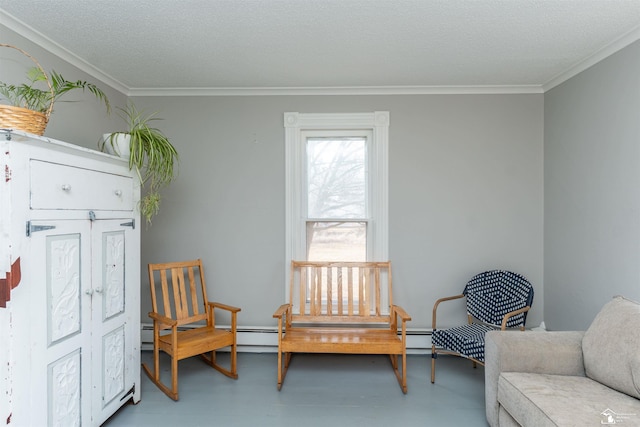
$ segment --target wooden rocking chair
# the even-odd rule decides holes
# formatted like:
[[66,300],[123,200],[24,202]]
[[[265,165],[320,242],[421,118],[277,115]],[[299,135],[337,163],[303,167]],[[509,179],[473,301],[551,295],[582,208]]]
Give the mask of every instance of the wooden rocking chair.
[[[146,374],[165,394],[174,400],[178,401],[178,361],[198,354],[213,368],[232,378],[237,379],[237,347],[236,338],[237,314],[241,308],[208,301],[203,269],[201,259],[190,261],[153,264],[148,265],[152,306],[153,311],[149,313],[154,325],[154,366],[153,373],[144,363],[142,366]],[[171,358],[171,389],[160,381],[159,350],[166,352]],[[231,330],[218,329],[215,327],[214,309],[227,310],[231,315]],[[216,363],[216,350],[231,346],[230,370],[226,369]],[[169,334],[161,334],[162,330],[170,330]],[[158,311],[161,305],[163,311]]]

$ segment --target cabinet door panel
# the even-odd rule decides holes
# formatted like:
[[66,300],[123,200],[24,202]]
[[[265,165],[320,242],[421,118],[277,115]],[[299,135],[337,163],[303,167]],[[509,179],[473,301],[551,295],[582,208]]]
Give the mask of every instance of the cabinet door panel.
[[48,344],[54,344],[81,331],[81,234],[76,233],[68,234],[54,234],[46,236],[46,255],[47,259],[46,274],[47,308]]
[[106,334],[102,337],[102,383],[101,398],[106,406],[115,398],[122,395],[125,391],[125,366],[126,362],[125,353],[125,325],[121,325],[120,327]]
[[81,387],[82,373],[81,351],[77,349],[48,365],[48,408],[49,414],[48,425],[53,426],[80,426],[81,414]]
[[101,241],[103,262],[102,267],[102,281],[104,288],[102,291],[102,303],[101,312],[103,321],[123,313],[125,308],[125,264],[126,236],[125,229],[121,229],[114,231],[107,231],[103,232]]

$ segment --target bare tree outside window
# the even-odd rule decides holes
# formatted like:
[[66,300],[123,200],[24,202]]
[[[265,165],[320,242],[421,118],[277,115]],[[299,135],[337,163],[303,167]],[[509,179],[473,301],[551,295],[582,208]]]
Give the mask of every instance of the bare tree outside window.
[[306,153],[307,215],[306,237],[307,243],[307,259],[319,261],[365,261],[367,256],[367,172],[367,140],[363,137],[341,137],[324,138],[312,137],[307,139]]

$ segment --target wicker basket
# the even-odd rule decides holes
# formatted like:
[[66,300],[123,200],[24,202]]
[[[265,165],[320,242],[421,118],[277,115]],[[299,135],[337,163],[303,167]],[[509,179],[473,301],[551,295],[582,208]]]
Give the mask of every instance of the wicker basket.
[[[46,112],[44,113],[10,105],[0,105],[0,129],[11,129],[23,131],[38,135],[43,135],[53,108],[53,102],[51,102]],[[45,76],[46,82],[52,94],[52,100],[54,95],[51,82],[48,76],[36,59],[23,50],[14,46],[6,44],[0,44],[0,47],[7,47],[17,50],[32,60]]]

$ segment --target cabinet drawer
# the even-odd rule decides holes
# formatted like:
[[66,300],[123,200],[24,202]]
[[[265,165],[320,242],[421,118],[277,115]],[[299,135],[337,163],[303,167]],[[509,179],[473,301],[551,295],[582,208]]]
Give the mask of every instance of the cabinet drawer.
[[133,190],[133,179],[130,177],[36,160],[30,160],[30,177],[31,209],[80,209],[103,210],[121,210],[128,211],[134,209]]

